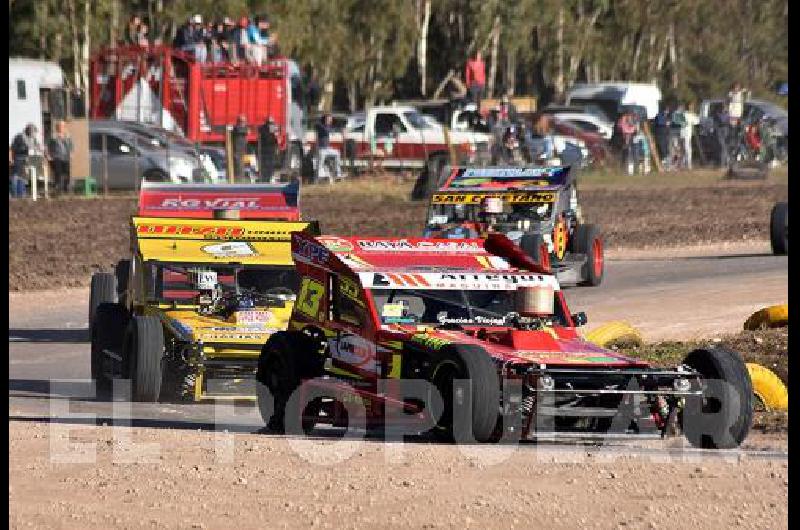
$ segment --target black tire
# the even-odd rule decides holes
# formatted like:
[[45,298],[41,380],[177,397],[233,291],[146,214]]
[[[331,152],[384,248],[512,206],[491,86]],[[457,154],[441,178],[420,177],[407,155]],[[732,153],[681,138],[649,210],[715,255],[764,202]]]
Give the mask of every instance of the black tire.
[[521,237],[519,245],[521,249],[537,263],[541,263],[542,255],[542,246],[544,243],[543,235],[539,234],[525,234]]
[[770,219],[770,237],[773,254],[778,255],[788,255],[788,202],[777,202],[774,206],[771,212]]
[[287,332],[283,331],[272,334],[262,349],[256,375],[257,398],[259,411],[268,429],[274,432],[285,432],[286,407],[292,394],[300,385],[304,379],[313,378],[323,374],[324,359],[319,353],[319,349],[311,338],[301,332]]
[[602,235],[598,227],[592,224],[581,224],[576,227],[574,234],[575,242],[574,248],[576,253],[586,255],[586,262],[582,265],[580,274],[581,280],[580,285],[596,286],[602,283],[604,275],[604,244]]
[[147,402],[157,402],[161,393],[162,379],[162,362],[164,350],[164,336],[162,324],[156,316],[134,316],[127,327],[123,360],[128,362],[130,376],[132,380],[132,397],[134,401]]
[[113,273],[99,272],[93,274],[91,279],[88,322],[90,330],[92,328],[97,308],[101,303],[114,303],[118,302],[116,277]]
[[122,348],[129,317],[126,308],[117,303],[102,303],[96,309],[94,321],[91,330],[91,376],[96,381],[97,397],[105,397],[110,389],[112,380],[103,372],[104,350],[108,350],[118,354],[122,354]]
[[707,348],[691,351],[684,360],[684,364],[696,370],[702,375],[705,392],[703,398],[687,398],[683,416],[684,434],[692,446],[713,449],[731,449],[739,446],[746,437],[752,424],[753,408],[753,393],[751,380],[746,366],[739,353],[722,347]]
[[120,259],[116,265],[115,269],[117,299],[120,304],[124,306],[126,305],[126,296],[130,271],[130,267],[131,263],[130,259]]
[[[441,394],[443,410],[432,410],[439,419],[432,431],[441,440],[463,442],[475,441],[482,443],[494,441],[499,418],[499,410],[501,394],[499,376],[495,364],[483,348],[477,346],[456,344],[447,346],[441,351],[442,357],[432,374],[431,381]],[[454,398],[454,380],[467,380],[459,399]],[[471,432],[459,432],[453,425],[471,428]],[[465,417],[470,411],[466,404],[471,401],[472,405],[470,417]]]

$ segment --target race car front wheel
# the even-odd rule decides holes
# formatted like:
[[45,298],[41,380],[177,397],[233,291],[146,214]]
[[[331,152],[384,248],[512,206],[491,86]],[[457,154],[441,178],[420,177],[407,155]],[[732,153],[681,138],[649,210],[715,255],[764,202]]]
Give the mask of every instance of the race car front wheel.
[[774,206],[771,212],[770,221],[770,237],[773,254],[778,255],[784,255],[788,254],[788,203],[784,202],[777,202]]
[[[322,374],[322,359],[313,346],[311,338],[301,333],[291,332],[277,332],[270,336],[263,348],[259,358],[256,376],[257,399],[260,414],[268,429],[274,432],[283,433],[286,429],[285,421],[287,412],[287,405],[292,395],[304,379],[316,377]],[[314,426],[303,421],[303,429],[308,430]]]
[[[486,351],[477,346],[456,344],[447,346],[440,352],[442,358],[432,374],[433,387],[438,390],[441,397],[441,408],[432,407],[431,411],[435,424],[432,433],[442,440],[461,442],[489,442],[494,441],[499,418],[500,390],[497,368]],[[437,402],[439,400],[429,400],[429,405]]]
[[124,358],[128,361],[129,371],[132,381],[132,396],[134,401],[149,402],[157,402],[161,393],[162,375],[162,362],[164,350],[164,337],[162,325],[159,319],[154,316],[134,316],[130,321],[126,332]]
[[114,273],[99,272],[93,274],[91,279],[88,322],[89,327],[91,330],[94,320],[96,311],[99,305],[103,303],[116,303],[118,299],[117,296],[117,282]]
[[702,396],[687,398],[683,414],[683,432],[690,444],[696,447],[712,449],[731,449],[739,446],[747,435],[751,426],[753,413],[753,387],[747,368],[739,353],[722,347],[696,349],[688,354],[683,363],[699,372],[701,376],[699,387],[702,391]]
[[117,354],[121,353],[128,317],[127,309],[116,303],[102,303],[97,308],[95,313],[94,322],[91,328],[91,374],[96,383],[97,398],[105,398],[111,388],[113,369],[109,375],[105,369],[107,359],[106,350]]
[[581,269],[581,276],[582,280],[581,285],[596,286],[602,283],[604,275],[604,241],[599,229],[596,225],[591,224],[577,225],[575,232],[575,249],[577,253],[586,255],[586,260]]

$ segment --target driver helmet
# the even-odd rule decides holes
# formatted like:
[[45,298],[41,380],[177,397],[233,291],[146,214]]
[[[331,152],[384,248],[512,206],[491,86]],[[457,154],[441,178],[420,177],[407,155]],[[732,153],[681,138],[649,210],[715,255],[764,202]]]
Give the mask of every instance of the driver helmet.
[[554,313],[554,287],[547,285],[540,286],[523,286],[518,288],[515,293],[515,305],[516,312],[522,316],[531,317],[541,317],[552,316]]

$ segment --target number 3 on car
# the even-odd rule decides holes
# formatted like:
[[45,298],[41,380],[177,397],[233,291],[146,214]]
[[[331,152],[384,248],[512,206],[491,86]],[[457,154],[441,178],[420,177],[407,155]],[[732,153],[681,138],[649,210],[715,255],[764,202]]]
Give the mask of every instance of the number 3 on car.
[[297,303],[297,310],[310,317],[316,318],[319,310],[321,300],[325,291],[324,286],[319,282],[307,277],[302,280]]

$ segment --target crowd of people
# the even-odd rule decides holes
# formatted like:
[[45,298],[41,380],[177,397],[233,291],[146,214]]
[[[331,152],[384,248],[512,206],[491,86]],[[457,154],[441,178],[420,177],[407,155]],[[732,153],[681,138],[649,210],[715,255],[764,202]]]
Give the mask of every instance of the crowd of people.
[[65,122],[60,120],[54,123],[54,130],[45,147],[39,140],[38,128],[33,123],[29,123],[24,129],[13,138],[9,151],[9,197],[25,197],[33,179],[39,179],[39,171],[46,178],[43,164],[47,164],[54,180],[56,193],[69,193],[71,180],[70,173],[70,165],[71,155],[74,150],[74,144],[67,131]]
[[[273,32],[267,15],[258,15],[250,17],[241,17],[236,23],[230,16],[216,21],[204,21],[201,14],[195,14],[178,28],[171,44],[175,48],[185,52],[201,63],[218,63],[227,62],[235,64],[242,63],[261,65],[278,53],[277,34]],[[163,44],[159,39],[151,39],[149,25],[137,14],[133,14],[123,32],[122,44],[145,47]]]

